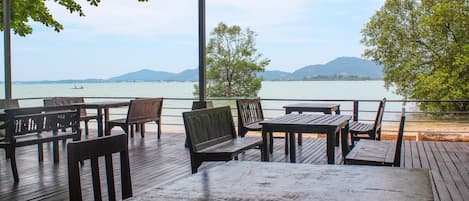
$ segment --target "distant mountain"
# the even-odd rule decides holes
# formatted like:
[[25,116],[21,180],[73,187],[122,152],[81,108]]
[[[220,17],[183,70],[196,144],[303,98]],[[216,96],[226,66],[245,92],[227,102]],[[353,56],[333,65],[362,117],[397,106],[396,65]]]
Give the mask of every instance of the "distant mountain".
[[155,71],[147,69],[145,69],[138,71],[124,74],[119,76],[110,78],[109,81],[164,81],[169,80],[169,78],[176,76],[174,75],[176,74],[162,71]]
[[258,76],[262,77],[264,81],[265,80],[290,80],[291,78],[291,73],[287,72],[279,71],[265,71],[263,72],[258,74]]
[[[339,57],[325,64],[321,64],[311,65],[300,68],[292,73],[280,71],[267,71],[257,74],[265,80],[269,81],[276,80],[328,80],[345,79],[349,80],[364,79],[383,79],[382,67],[370,61],[354,57]],[[92,83],[111,82],[142,81],[198,81],[198,68],[185,70],[179,73],[174,73],[162,71],[157,71],[146,69],[128,73],[105,80],[103,79],[68,80],[52,81],[30,81],[24,83],[83,83],[88,82]]]
[[172,79],[174,81],[197,81],[198,79],[198,69],[187,69],[189,70],[185,70],[177,74],[176,73]]
[[374,79],[379,78],[383,78],[382,66],[377,65],[371,61],[365,60],[359,58],[353,57],[340,57],[336,59],[325,64],[312,65],[301,68],[292,73],[292,79],[306,79],[320,76],[335,77],[348,77],[352,76],[370,78]]
[[[332,79],[343,79],[352,78],[359,79],[357,78],[366,79],[383,79],[382,67],[370,61],[354,57],[339,57],[325,64],[320,64],[305,66],[291,73],[280,71],[267,71],[257,74],[265,80],[310,80],[319,79],[323,80]],[[198,81],[198,69],[190,69],[177,73],[172,73],[161,71],[154,71],[146,69],[135,72],[129,73],[109,79],[109,81]]]

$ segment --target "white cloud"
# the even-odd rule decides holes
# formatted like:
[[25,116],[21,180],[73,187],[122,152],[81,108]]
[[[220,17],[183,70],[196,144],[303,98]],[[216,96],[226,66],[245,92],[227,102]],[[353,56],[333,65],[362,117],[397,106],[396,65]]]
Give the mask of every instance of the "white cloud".
[[103,0],[98,7],[91,6],[85,1],[81,0],[77,2],[80,2],[87,17],[79,17],[75,15],[71,15],[60,6],[50,2],[49,7],[59,21],[65,25],[65,29],[69,26],[99,34],[123,35],[138,36],[152,36],[156,34],[160,35],[173,34],[184,34],[196,28],[196,19],[192,19],[196,14],[196,5],[195,1],[185,0],[161,1],[137,2],[137,0]]
[[[79,0],[87,17],[78,17],[76,14],[72,15],[62,7],[54,3],[48,2],[48,6],[56,19],[60,22],[65,25],[65,29],[75,29],[98,34],[125,35],[143,37],[152,37],[164,35],[193,35],[197,33],[197,8],[198,4],[196,0],[172,0],[160,1],[152,0],[142,3],[135,0],[103,0],[98,7],[91,6],[84,0]],[[255,0],[206,0],[207,24],[207,33],[221,21],[230,24],[236,24],[246,27],[255,27],[257,30],[265,27],[280,26],[302,19],[307,11],[309,0]]]

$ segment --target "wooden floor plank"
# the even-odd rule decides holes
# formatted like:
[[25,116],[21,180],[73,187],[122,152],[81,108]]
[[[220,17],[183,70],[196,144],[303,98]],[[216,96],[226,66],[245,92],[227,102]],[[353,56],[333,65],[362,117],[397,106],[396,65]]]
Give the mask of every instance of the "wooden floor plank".
[[[453,181],[458,191],[459,192],[455,195],[462,198],[461,199],[465,198],[469,198],[469,189],[468,189],[466,184],[464,181],[465,176],[467,176],[468,172],[461,172],[456,166],[457,164],[452,160],[453,158],[451,157],[452,153],[449,153],[447,149],[445,148],[447,144],[445,143],[434,143],[437,148],[443,159],[440,163],[441,164],[446,166]],[[458,143],[454,143],[455,146]]]
[[433,182],[433,186],[436,190],[438,193],[439,200],[446,201],[446,200],[451,201],[452,199],[449,191],[444,179],[443,178],[439,169],[438,170],[439,167],[437,163],[437,158],[434,156],[430,146],[430,144],[435,143],[433,142],[424,142],[426,141],[422,142],[423,147],[425,147],[425,151],[426,155],[428,155],[429,168],[432,176]]
[[431,149],[436,160],[437,161],[438,169],[450,194],[452,198],[452,200],[457,201],[463,201],[463,199],[458,189],[454,179],[450,170],[447,163],[446,163],[448,158],[444,158],[441,153],[437,146],[437,142],[431,142],[430,145]]
[[417,146],[418,143],[414,141],[410,141],[411,146],[412,160],[412,168],[419,168],[423,167],[421,165],[420,157],[419,156],[419,152]]
[[412,168],[412,158],[411,147],[410,141],[403,141],[403,149],[401,153],[403,154],[401,160],[401,167],[408,168]]
[[[52,146],[47,143],[44,147],[44,163],[39,163],[37,159],[37,146],[22,147],[17,150],[17,155],[20,177],[20,183],[15,186],[12,178],[9,161],[5,159],[5,154],[3,150],[0,151],[0,200],[68,200],[68,181],[65,148],[62,144],[60,148],[60,160],[59,164],[54,164],[52,158]],[[137,135],[129,140],[129,150],[133,188],[134,194],[139,194],[151,188],[167,184],[190,175],[190,163],[188,151],[184,146],[184,134],[163,134],[161,139],[157,141],[155,133],[148,132],[144,139]],[[469,169],[469,143],[451,143],[431,144],[425,142],[405,141],[403,148],[403,167],[407,168],[418,167],[429,167],[432,172],[432,179],[436,187],[435,192],[438,200],[450,200],[454,198],[466,198],[469,180],[467,173]],[[311,138],[305,137],[302,146],[297,146],[297,159],[298,163],[326,164],[326,140],[322,138]],[[278,162],[289,162],[289,155],[284,154],[284,139],[276,137],[272,160]],[[88,200],[92,199],[90,179],[90,171],[84,168],[81,173],[83,177],[84,199]],[[260,150],[253,149],[239,155],[239,160],[260,161]],[[204,163],[199,170],[211,168],[224,162]],[[342,158],[339,147],[336,147],[336,164],[342,164]],[[114,164],[118,166],[118,160],[114,160]],[[446,177],[452,178],[450,182]],[[118,186],[115,190],[121,190]]]

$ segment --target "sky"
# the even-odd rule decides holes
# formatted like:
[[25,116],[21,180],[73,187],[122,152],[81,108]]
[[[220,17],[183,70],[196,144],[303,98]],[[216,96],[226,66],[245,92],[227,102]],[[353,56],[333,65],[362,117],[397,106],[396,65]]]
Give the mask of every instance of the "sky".
[[[52,1],[47,1],[47,5],[54,17],[64,26],[64,30],[58,33],[42,24],[31,22],[33,34],[22,38],[12,34],[12,81],[56,80],[97,78],[106,79],[126,73],[146,69],[178,73],[184,70],[198,68],[198,0],[150,0],[142,3],[135,0],[103,0],[98,7],[90,6],[83,0],[76,0],[81,3],[86,16],[81,18],[76,14],[72,14]],[[238,25],[244,28],[249,28],[257,33],[256,46],[263,57],[272,60],[266,70],[278,70],[290,72],[308,65],[326,63],[338,57],[345,56],[361,57],[365,46],[360,44],[361,35],[360,31],[374,13],[384,4],[384,0],[206,0],[206,23],[207,41],[212,30],[220,22],[230,25]],[[2,61],[0,74],[3,74],[4,65]],[[1,47],[2,59],[4,54]],[[0,43],[3,47],[3,39]]]

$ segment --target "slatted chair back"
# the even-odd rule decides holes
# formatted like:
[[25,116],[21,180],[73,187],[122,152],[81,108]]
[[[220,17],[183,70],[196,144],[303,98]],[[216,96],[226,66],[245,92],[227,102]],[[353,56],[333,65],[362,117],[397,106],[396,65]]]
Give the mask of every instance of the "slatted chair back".
[[126,119],[126,123],[129,124],[145,123],[147,122],[158,121],[162,118],[161,117],[163,102],[163,98],[150,98],[146,99],[139,99],[131,100],[130,103]]
[[402,111],[400,120],[399,129],[396,142],[395,154],[394,157],[394,162],[393,166],[400,167],[401,155],[402,142],[403,140],[404,130],[406,117],[405,114],[405,108],[403,108]]
[[238,120],[238,131],[240,136],[244,136],[248,131],[250,129],[246,128],[251,124],[259,122],[264,120],[263,112],[260,99],[237,99],[236,104],[237,102]]
[[222,142],[231,140],[236,138],[236,133],[230,107],[228,106],[215,108],[195,110],[190,112],[184,112],[183,115],[184,123],[190,151],[195,153],[203,149]]
[[5,111],[7,115],[7,119],[13,123],[8,123],[8,128],[7,137],[11,139],[20,135],[45,132],[50,131],[56,132],[61,129],[66,128],[72,128],[75,130],[80,130],[79,123],[79,107],[61,106],[51,106],[49,107],[34,107],[13,109],[9,109]]
[[19,108],[19,103],[17,99],[0,99],[0,109],[10,109]]
[[381,139],[381,132],[382,122],[384,114],[385,105],[386,101],[386,98],[382,98],[384,99],[380,101],[378,109],[373,126],[373,133],[371,134],[372,139]]
[[[70,105],[80,103],[84,103],[84,97],[52,97],[50,98],[46,98],[43,100],[44,106],[55,106]],[[80,113],[82,117],[87,115],[86,109],[81,109]]]
[[120,166],[122,200],[132,196],[132,188],[130,170],[127,138],[125,134],[117,134],[119,135],[108,136],[87,140],[69,143],[67,147],[68,151],[68,163],[69,185],[69,191],[70,201],[82,200],[80,173],[80,162],[89,159],[91,162],[91,167],[94,198],[96,200],[102,200],[101,189],[101,180],[99,174],[99,169],[98,158],[104,156],[105,158],[105,165],[109,200],[116,200],[116,194],[114,180],[114,175],[112,157],[112,153],[120,153]]

